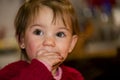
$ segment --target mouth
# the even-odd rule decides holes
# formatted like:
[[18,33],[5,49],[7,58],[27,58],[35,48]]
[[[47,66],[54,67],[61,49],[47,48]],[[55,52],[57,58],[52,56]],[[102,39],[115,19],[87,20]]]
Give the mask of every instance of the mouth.
[[37,53],[42,51],[45,52],[51,53],[55,53],[59,55],[61,54],[56,50],[52,50],[44,49],[39,49],[37,52]]
[[64,58],[60,53],[60,52],[56,50],[51,50],[43,49],[39,49],[37,52],[37,53],[41,51],[51,53],[55,53],[59,55],[60,57],[61,55],[63,60]]
[[53,52],[54,53],[58,53],[58,54],[60,53],[56,50],[44,49],[40,49],[36,52],[43,51],[50,53]]

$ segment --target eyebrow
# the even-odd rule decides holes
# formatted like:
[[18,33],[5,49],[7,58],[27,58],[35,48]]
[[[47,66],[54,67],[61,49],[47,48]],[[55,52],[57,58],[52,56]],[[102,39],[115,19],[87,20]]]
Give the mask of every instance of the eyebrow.
[[33,26],[38,26],[42,27],[44,25],[38,24],[33,24],[29,26],[31,27],[29,28],[35,27]]
[[30,27],[39,26],[43,26],[40,24],[34,24],[30,25]]
[[[73,31],[69,28],[66,27],[68,26],[65,26],[57,28],[60,29],[64,29],[70,32],[71,32]],[[34,24],[29,27],[31,28],[35,26],[45,27],[43,25],[39,24]]]
[[64,29],[71,32],[71,29],[70,29],[65,26],[66,27],[61,27],[58,29]]

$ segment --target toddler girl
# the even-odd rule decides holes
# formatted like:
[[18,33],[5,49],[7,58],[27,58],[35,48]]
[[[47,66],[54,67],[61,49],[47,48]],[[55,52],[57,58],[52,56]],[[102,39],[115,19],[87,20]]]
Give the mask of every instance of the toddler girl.
[[22,53],[26,59],[27,60],[21,60],[10,64],[0,70],[0,80],[83,80],[83,78],[81,74],[76,70],[67,66],[62,65],[63,62],[67,57],[73,49],[77,41],[79,33],[79,29],[76,16],[74,12],[74,10],[72,6],[68,0],[28,0],[30,1],[24,3],[20,8],[16,17],[15,21],[16,37],[20,48]]

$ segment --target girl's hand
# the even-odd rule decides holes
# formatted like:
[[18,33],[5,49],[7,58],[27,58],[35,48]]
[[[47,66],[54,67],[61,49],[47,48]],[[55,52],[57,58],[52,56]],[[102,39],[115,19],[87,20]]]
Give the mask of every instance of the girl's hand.
[[54,68],[59,67],[57,66],[63,62],[63,58],[59,53],[55,52],[49,52],[46,50],[40,50],[37,52],[36,59],[38,60],[45,63],[46,64],[50,66],[51,72]]

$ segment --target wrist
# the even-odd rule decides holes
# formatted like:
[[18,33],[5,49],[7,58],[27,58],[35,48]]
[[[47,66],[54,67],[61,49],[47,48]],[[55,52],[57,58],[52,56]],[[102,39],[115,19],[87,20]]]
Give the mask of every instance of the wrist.
[[49,71],[52,71],[52,66],[50,66],[47,62],[40,60],[39,61],[45,65]]

